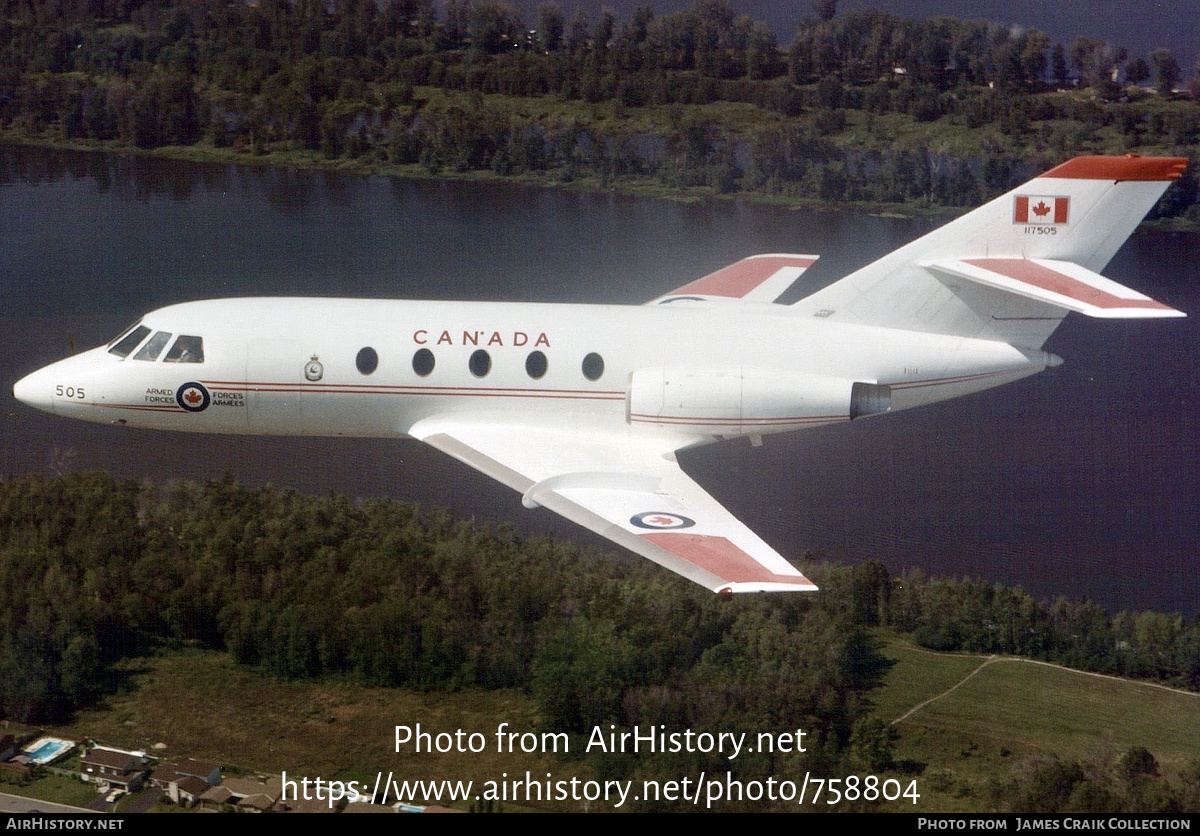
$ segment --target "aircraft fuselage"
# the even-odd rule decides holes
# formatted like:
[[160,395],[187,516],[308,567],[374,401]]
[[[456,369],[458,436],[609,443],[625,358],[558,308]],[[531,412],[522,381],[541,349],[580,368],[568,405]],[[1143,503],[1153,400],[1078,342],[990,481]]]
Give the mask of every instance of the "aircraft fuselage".
[[[539,415],[548,420],[638,426],[684,437],[758,435],[847,420],[852,416],[851,389],[856,382],[887,392],[887,403],[873,411],[895,411],[979,391],[1040,371],[1055,360],[1043,351],[1024,351],[999,342],[794,317],[782,306],[748,303],[717,308],[685,302],[647,307],[585,305],[278,298],[245,298],[193,302],[167,307],[144,316],[142,346],[164,333],[154,360],[136,345],[124,358],[113,353],[114,342],[45,367],[19,382],[14,391],[21,400],[64,416],[129,426],[197,432],[378,437],[402,436],[423,417],[484,409],[490,414]],[[200,338],[202,358],[170,357],[166,347],[181,334]]]

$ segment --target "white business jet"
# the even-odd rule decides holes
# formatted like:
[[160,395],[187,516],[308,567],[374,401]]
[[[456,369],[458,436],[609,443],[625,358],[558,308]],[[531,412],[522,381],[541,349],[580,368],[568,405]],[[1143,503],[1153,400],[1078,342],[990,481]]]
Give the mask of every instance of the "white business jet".
[[42,368],[14,384],[19,401],[61,416],[134,427],[218,433],[418,438],[519,491],[526,507],[544,506],[718,593],[814,590],[816,586],[680,470],[674,454],[680,449],[743,435],[758,444],[762,436],[897,411],[993,388],[1062,363],[1041,346],[1068,312],[1121,319],[1185,315],[1098,274],[1185,165],[1186,158],[1078,157],[789,306],[773,303],[817,258],[781,253],[751,256],[640,306],[359,300],[323,298],[235,298],[183,303],[153,311],[110,343]]

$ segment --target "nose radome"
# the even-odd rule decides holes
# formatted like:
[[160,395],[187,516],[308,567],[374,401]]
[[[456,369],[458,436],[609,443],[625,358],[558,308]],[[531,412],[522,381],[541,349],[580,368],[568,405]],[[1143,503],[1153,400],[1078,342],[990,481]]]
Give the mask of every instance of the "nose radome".
[[52,413],[54,412],[53,387],[46,369],[40,369],[18,380],[13,386],[13,394],[16,399],[28,406]]

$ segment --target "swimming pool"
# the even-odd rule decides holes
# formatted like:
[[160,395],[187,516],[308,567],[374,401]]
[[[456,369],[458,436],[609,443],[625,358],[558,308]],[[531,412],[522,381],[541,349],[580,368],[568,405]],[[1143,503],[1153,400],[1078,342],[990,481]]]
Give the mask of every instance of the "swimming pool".
[[36,764],[49,764],[74,748],[75,743],[71,741],[49,737],[38,738],[34,743],[22,750],[23,754]]

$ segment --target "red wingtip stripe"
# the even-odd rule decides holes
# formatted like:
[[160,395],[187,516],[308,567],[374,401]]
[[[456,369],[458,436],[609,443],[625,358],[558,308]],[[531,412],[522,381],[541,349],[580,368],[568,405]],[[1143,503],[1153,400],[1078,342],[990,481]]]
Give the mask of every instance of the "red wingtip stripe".
[[767,280],[784,267],[795,267],[806,269],[817,260],[812,257],[781,255],[763,255],[749,257],[696,280],[673,291],[668,295],[702,295],[741,298]]
[[640,535],[646,540],[731,583],[777,583],[804,586],[811,586],[811,582],[801,574],[783,575],[775,573],[757,561],[725,537],[671,532],[657,532]]
[[1072,159],[1046,172],[1042,177],[1127,181],[1164,181],[1178,179],[1188,164],[1188,157],[1140,157],[1133,154],[1122,157],[1106,156],[1083,156]]

